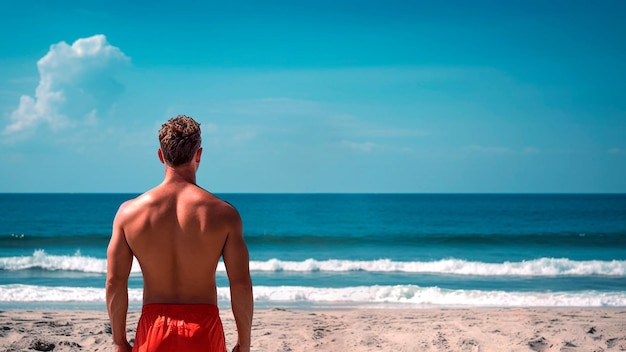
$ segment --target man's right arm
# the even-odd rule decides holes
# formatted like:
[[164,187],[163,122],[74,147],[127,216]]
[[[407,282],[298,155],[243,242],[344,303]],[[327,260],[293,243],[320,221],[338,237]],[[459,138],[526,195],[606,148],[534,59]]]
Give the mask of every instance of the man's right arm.
[[110,319],[112,334],[115,346],[115,351],[131,351],[131,347],[127,340],[126,331],[126,318],[128,306],[128,280],[132,265],[133,255],[131,250],[126,241],[124,231],[120,223],[120,221],[123,204],[115,218],[113,225],[113,229],[111,239],[107,251],[107,265],[106,296],[107,308]]
[[237,351],[246,352],[250,351],[251,337],[251,329],[253,313],[253,303],[252,284],[249,269],[249,255],[247,247],[243,237],[243,232],[241,219],[236,210],[232,207],[233,211],[231,231],[228,233],[223,252],[223,258],[230,284],[231,300],[231,305],[238,333],[238,338],[237,345],[233,351]]

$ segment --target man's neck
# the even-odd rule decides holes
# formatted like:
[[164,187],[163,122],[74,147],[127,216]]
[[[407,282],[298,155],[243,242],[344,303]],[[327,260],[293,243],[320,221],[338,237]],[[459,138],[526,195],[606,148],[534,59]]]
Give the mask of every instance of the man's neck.
[[176,167],[172,167],[167,165],[165,167],[165,174],[163,183],[187,183],[196,184],[196,171],[193,166],[189,165],[185,165]]

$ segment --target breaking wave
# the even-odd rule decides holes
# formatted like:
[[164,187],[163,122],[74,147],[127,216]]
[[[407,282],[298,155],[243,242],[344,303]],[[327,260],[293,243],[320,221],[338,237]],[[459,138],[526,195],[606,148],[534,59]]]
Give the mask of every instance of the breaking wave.
[[[458,259],[446,259],[431,261],[394,261],[389,259],[369,260],[341,260],[337,259],[323,260],[309,259],[301,261],[288,261],[277,259],[272,259],[264,261],[250,261],[250,271],[263,272],[348,272],[352,271],[420,273],[483,276],[609,276],[617,277],[626,276],[626,260],[603,261],[599,260],[577,261],[564,258],[542,258],[532,260],[513,262],[491,263]],[[72,255],[51,255],[42,250],[37,250],[30,256],[8,257],[0,258],[0,269],[5,271],[37,269],[53,271],[76,271],[90,273],[106,273],[106,259],[84,256],[79,253]],[[132,270],[133,273],[140,273],[140,267],[135,260]],[[218,267],[218,271],[225,272],[225,266],[221,262]]]
[[[508,307],[626,307],[626,292],[581,291],[575,292],[519,292],[468,290],[452,290],[435,287],[422,287],[414,285],[379,286],[380,285],[337,288],[322,288],[298,286],[254,286],[254,302],[278,304],[282,303],[364,305],[370,304],[436,306]],[[81,287],[59,287],[13,284],[11,285],[0,285],[0,303],[5,302],[14,303],[18,302],[91,303],[105,303],[105,288]],[[129,289],[129,300],[134,303],[141,302],[143,289]],[[220,303],[230,301],[230,293],[228,287],[220,287],[217,292]]]

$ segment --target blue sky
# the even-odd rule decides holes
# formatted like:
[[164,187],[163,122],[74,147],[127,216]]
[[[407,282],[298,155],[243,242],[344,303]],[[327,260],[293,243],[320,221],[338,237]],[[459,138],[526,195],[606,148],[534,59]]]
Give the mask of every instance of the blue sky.
[[180,113],[192,116],[202,123],[204,154],[197,182],[215,192],[626,192],[626,44],[625,3],[621,1],[264,1],[203,2],[145,1],[26,1],[1,3],[0,9],[0,192],[141,192],[161,182],[163,168],[156,156],[159,124]]

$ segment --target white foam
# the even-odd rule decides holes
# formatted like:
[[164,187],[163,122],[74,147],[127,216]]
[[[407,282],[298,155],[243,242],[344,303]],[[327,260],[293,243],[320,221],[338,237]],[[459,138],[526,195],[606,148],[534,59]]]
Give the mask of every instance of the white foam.
[[[53,271],[77,271],[91,273],[106,273],[107,267],[106,259],[94,258],[96,257],[82,256],[79,251],[74,255],[52,255],[48,254],[43,250],[39,249],[34,251],[33,256],[6,257],[0,258],[0,270],[23,270],[36,268]],[[136,260],[133,263],[132,272],[137,273],[142,272]]]
[[[296,286],[254,286],[254,300],[260,303],[294,303],[362,305],[367,304],[406,305],[461,306],[486,307],[626,307],[626,292],[581,291],[577,292],[519,292],[464,290],[448,290],[435,287],[421,287],[413,285],[381,286],[377,285],[339,288],[320,288]],[[63,303],[80,302],[105,304],[105,292],[103,288],[81,287],[58,287],[23,285],[0,285],[0,302],[16,303],[23,302],[50,302]],[[143,289],[129,289],[129,302],[141,302]],[[229,302],[230,294],[228,287],[219,287],[217,299],[221,302]]]
[[[287,261],[276,259],[272,259],[265,261],[250,261],[250,271],[261,272],[348,272],[353,271],[423,273],[486,276],[590,276],[594,275],[611,276],[626,276],[626,260],[603,261],[599,260],[577,261],[564,258],[541,258],[539,259],[517,262],[489,263],[456,259],[446,259],[434,261],[395,261],[388,259],[383,259],[366,261],[356,260],[339,260],[335,259],[323,260],[308,259],[301,261]],[[0,270],[22,270],[34,268],[49,270],[79,271],[91,273],[106,273],[106,259],[97,258],[79,255],[67,256],[51,255],[42,250],[36,250],[32,256],[10,257],[0,258]],[[131,272],[136,274],[142,272],[135,259]],[[217,269],[220,273],[225,271],[224,263],[220,262]]]
[[367,261],[337,260],[320,260],[309,259],[302,261],[284,261],[276,259],[265,261],[251,261],[250,266],[252,271],[267,271],[312,272],[317,271],[340,272],[356,271],[424,273],[485,276],[555,276],[559,275],[578,276],[600,275],[613,276],[626,276],[626,261],[613,260],[609,261],[592,260],[588,261],[576,261],[565,258],[541,258],[533,260],[517,262],[490,263],[470,261],[458,259],[447,259],[427,262],[421,261],[413,261],[405,262],[386,259]]

